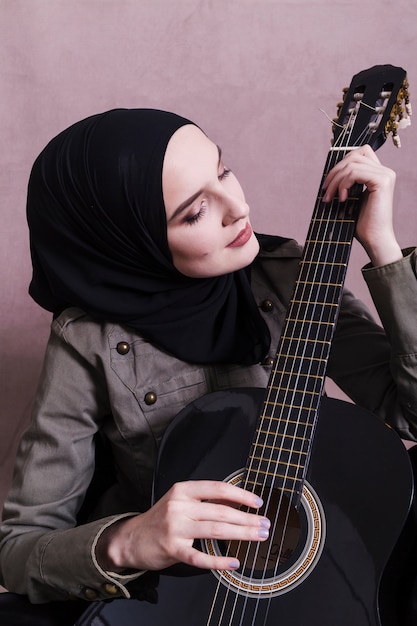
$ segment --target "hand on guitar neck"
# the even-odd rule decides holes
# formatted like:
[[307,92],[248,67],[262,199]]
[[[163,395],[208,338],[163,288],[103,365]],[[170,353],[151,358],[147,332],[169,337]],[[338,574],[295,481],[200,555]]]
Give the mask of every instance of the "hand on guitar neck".
[[356,227],[356,237],[364,248],[374,266],[382,266],[402,259],[402,253],[393,229],[393,198],[396,175],[394,171],[382,165],[375,153],[369,145],[365,145],[352,151],[331,170],[326,178],[324,186],[326,192],[323,201],[330,202],[338,193],[339,201],[344,202],[348,197],[350,188],[356,183],[364,185],[364,190],[361,210]]

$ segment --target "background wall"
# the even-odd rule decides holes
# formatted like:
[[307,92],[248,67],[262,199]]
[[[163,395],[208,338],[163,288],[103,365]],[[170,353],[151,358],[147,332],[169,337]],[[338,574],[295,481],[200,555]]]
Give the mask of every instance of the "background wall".
[[[2,146],[0,157],[0,276],[2,295],[0,306],[0,501],[8,484],[16,442],[27,420],[48,334],[49,315],[38,308],[27,295],[30,267],[25,212],[26,183],[33,160],[51,137],[67,126],[85,116],[116,107],[155,107],[171,110],[197,121],[223,148],[225,159],[241,180],[251,206],[255,229],[304,239],[332,133],[321,107],[333,118],[343,87],[349,85],[352,75],[375,64],[402,65],[408,72],[412,93],[417,82],[416,26],[417,6],[414,0],[181,0],[0,0],[0,134]],[[380,150],[380,157],[398,172],[396,226],[403,246],[417,244],[417,222],[415,216],[417,146],[415,125],[403,133],[401,152],[388,143]],[[355,245],[348,282],[363,299],[370,301],[358,270],[366,258]]]

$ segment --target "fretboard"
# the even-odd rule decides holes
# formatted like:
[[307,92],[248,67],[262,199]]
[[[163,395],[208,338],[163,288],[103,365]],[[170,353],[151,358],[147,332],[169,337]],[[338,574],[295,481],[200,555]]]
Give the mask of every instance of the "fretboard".
[[[301,494],[322,393],[333,334],[337,319],[358,212],[361,187],[355,186],[346,202],[334,201],[330,204],[324,204],[319,194],[307,238],[293,295],[290,301],[267,391],[266,398],[258,424],[246,469],[245,483],[252,491],[261,491],[264,486],[273,486],[282,490],[297,502]],[[334,156],[330,152],[328,160]]]

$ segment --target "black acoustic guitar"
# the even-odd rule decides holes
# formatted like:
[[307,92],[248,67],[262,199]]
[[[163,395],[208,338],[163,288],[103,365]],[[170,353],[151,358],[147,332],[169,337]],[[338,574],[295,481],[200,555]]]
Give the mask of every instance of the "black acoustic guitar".
[[[322,397],[326,368],[358,212],[362,189],[356,185],[346,202],[324,205],[319,192],[299,271],[267,389],[235,389],[206,395],[182,411],[168,429],[161,448],[154,488],[156,500],[176,482],[191,479],[225,480],[256,492],[265,502],[263,513],[272,520],[271,537],[266,543],[220,542],[210,539],[201,543],[201,549],[213,554],[237,555],[242,565],[238,571],[199,571],[175,568],[160,573],[156,604],[134,600],[117,600],[96,611],[92,606],[90,624],[152,626],[402,626],[413,623],[404,610],[412,582],[407,573],[407,557],[414,546],[404,534],[413,500],[413,479],[409,457],[397,434],[370,413],[350,404]],[[326,163],[324,175],[349,151],[367,143],[377,150],[391,132],[398,144],[398,128],[406,124],[409,115],[406,73],[400,68],[383,64],[355,75],[342,103],[334,127],[334,141]]]

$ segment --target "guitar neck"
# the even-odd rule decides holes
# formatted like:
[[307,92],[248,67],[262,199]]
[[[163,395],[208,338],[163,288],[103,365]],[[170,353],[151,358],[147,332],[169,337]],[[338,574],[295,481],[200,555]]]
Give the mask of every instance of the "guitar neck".
[[[301,496],[320,404],[334,330],[336,323],[357,219],[359,212],[362,187],[354,184],[347,200],[342,203],[336,198],[326,205],[323,201],[320,187],[307,237],[293,296],[290,302],[270,379],[264,404],[248,459],[243,481],[245,487],[261,494],[265,486],[278,488],[288,494],[297,507]],[[333,147],[328,153],[324,175],[343,158],[346,152],[366,144],[377,149],[383,144],[388,134],[392,133],[395,145],[399,146],[398,129],[409,124],[411,111],[405,70],[387,65],[371,68],[353,77],[351,84],[338,108],[338,117],[333,128]]]
[[[350,191],[349,199],[342,203],[337,200],[325,205],[319,193],[309,229],[293,295],[289,305],[268,387],[267,395],[260,418],[246,469],[246,486],[256,492],[257,486],[274,485],[297,501],[301,494],[325,378],[330,348],[336,322],[360,205],[361,187],[357,185]],[[330,151],[326,168],[331,166],[339,156]]]

